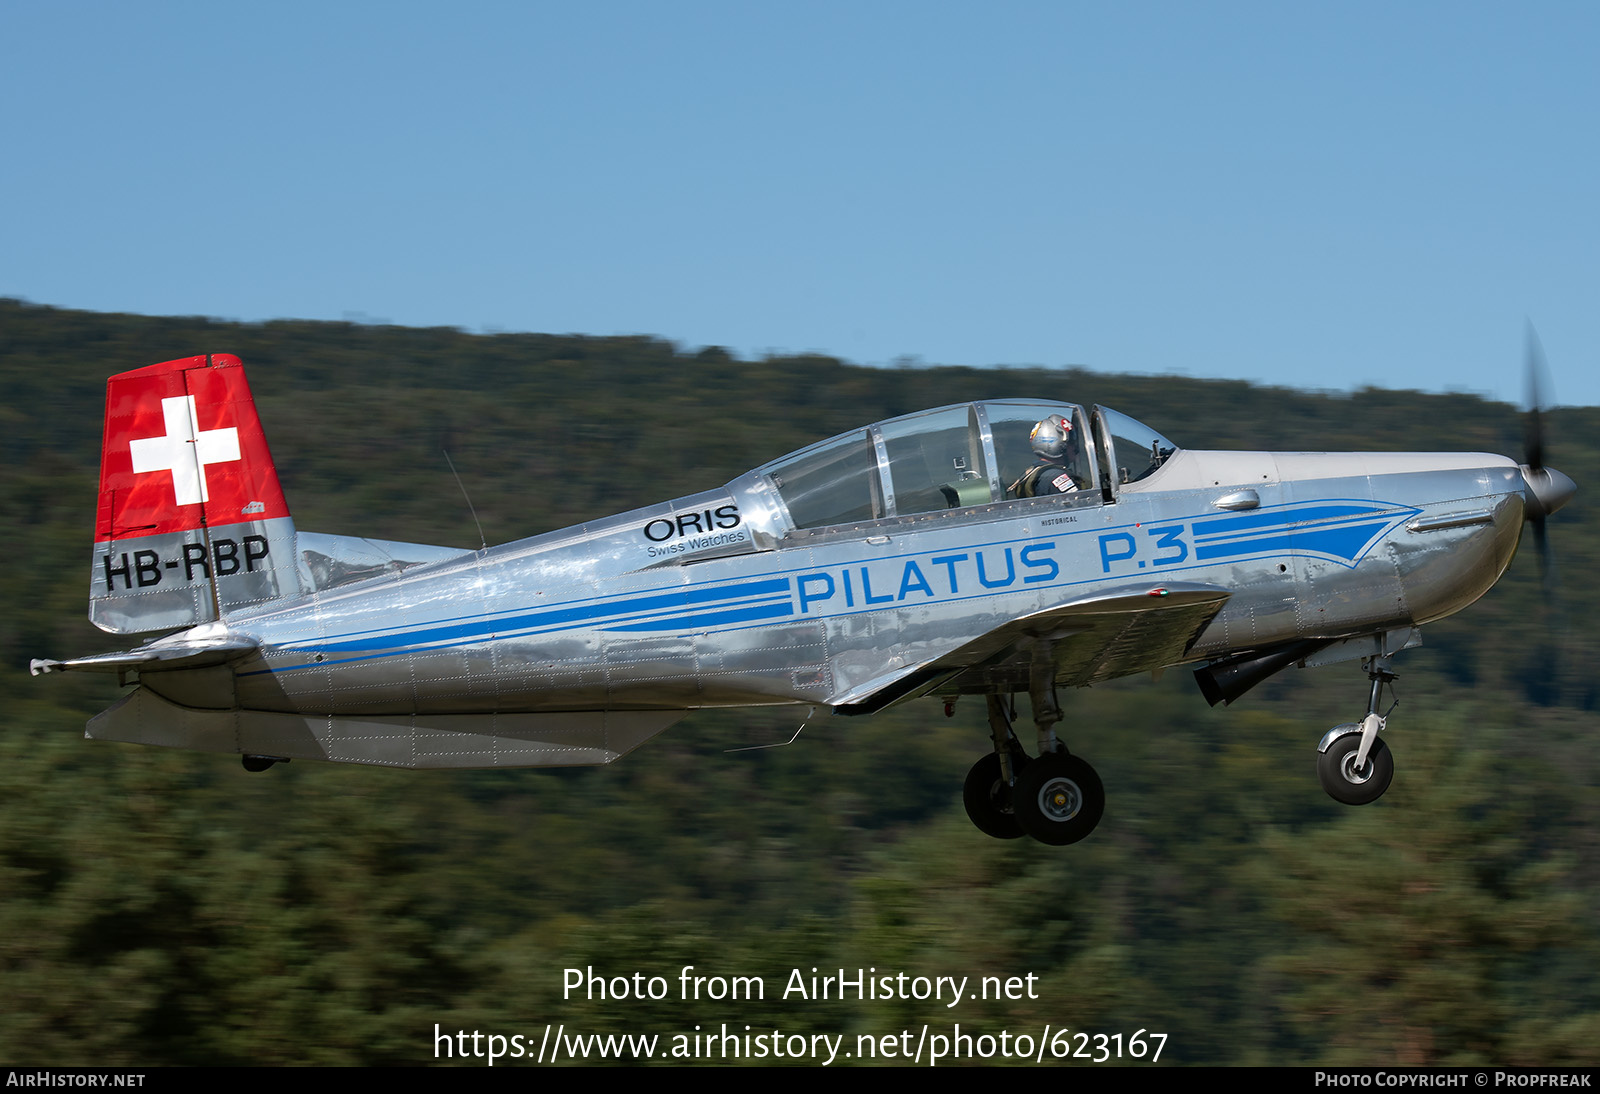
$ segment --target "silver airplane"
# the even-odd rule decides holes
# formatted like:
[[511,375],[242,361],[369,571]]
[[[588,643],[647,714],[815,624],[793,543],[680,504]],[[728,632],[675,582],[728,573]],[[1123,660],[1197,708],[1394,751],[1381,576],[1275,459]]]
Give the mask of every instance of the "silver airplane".
[[[1318,744],[1320,782],[1341,803],[1375,801],[1394,775],[1381,702],[1394,654],[1420,643],[1419,626],[1464,609],[1493,586],[1514,556],[1525,520],[1542,526],[1576,489],[1531,446],[1528,463],[1488,454],[1288,453],[1190,451],[1118,411],[1049,400],[998,400],[947,406],[866,426],[786,455],[715,489],[480,551],[302,532],[293,525],[239,359],[211,354],[150,366],[109,379],[89,618],[110,633],[176,631],[127,651],[32,664],[32,671],[105,671],[136,687],[88,723],[87,737],[237,754],[252,771],[295,757],[418,768],[609,764],[698,708],[798,704],[859,716],[917,697],[985,696],[991,747],[966,777],[963,800],[974,825],[991,836],[1073,844],[1096,828],[1105,804],[1099,776],[1059,738],[1057,690],[1186,663],[1210,703],[1226,702],[1285,667],[1359,660],[1368,678],[1366,716],[1330,729]],[[1012,725],[1013,695],[1027,693],[1037,741],[1030,756]]]

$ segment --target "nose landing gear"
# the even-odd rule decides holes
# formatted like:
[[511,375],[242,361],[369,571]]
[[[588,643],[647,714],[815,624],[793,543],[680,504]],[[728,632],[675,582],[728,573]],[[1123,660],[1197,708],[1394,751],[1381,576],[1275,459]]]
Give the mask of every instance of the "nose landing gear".
[[1361,725],[1351,723],[1337,727],[1331,733],[1341,734],[1322,747],[1317,763],[1318,777],[1325,791],[1337,801],[1347,805],[1364,805],[1376,800],[1388,789],[1394,774],[1394,757],[1383,740],[1376,740],[1362,763],[1358,757],[1361,747]]
[[1317,765],[1319,779],[1325,791],[1335,800],[1348,805],[1365,805],[1377,800],[1390,786],[1394,773],[1394,759],[1386,743],[1377,736],[1386,725],[1387,715],[1378,713],[1382,688],[1397,678],[1388,668],[1389,656],[1367,658],[1365,665],[1370,680],[1369,711],[1361,723],[1347,723],[1336,726],[1325,734],[1318,746],[1319,755]]

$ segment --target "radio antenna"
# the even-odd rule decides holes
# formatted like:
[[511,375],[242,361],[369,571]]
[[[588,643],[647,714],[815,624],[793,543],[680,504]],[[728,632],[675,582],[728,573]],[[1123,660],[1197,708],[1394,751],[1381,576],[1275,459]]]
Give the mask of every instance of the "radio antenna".
[[487,544],[482,527],[464,484],[451,459],[447,450],[442,449],[446,461],[467,503],[480,535],[480,549],[487,550]]
[[724,754],[748,751],[761,750],[786,746],[794,743],[816,712],[816,706],[811,706],[806,718],[788,741],[752,746],[746,746],[737,748],[725,749]]

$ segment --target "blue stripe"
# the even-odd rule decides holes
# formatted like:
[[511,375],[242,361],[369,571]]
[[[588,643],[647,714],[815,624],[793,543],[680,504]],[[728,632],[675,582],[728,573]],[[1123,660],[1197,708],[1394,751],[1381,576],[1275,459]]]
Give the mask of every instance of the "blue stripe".
[[739,585],[695,590],[681,590],[601,604],[587,604],[488,620],[480,618],[459,625],[433,627],[341,641],[310,643],[296,648],[324,652],[389,649],[420,644],[449,643],[513,631],[546,629],[562,624],[579,624],[612,618],[673,611],[726,600],[790,592],[790,581],[787,577],[743,583]]
[[662,620],[656,620],[610,627],[609,631],[660,631],[678,629],[682,627],[700,627],[792,616],[794,612],[793,602],[786,601],[775,605],[762,605],[743,609]]

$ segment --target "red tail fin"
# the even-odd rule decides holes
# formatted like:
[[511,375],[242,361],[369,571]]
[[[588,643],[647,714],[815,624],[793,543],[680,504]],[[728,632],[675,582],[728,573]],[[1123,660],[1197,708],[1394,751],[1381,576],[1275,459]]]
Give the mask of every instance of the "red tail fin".
[[216,619],[228,609],[297,592],[294,530],[240,360],[232,355],[208,355],[166,362],[114,376],[108,383],[90,618],[103,629],[122,632],[180,627]]

